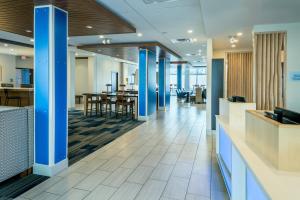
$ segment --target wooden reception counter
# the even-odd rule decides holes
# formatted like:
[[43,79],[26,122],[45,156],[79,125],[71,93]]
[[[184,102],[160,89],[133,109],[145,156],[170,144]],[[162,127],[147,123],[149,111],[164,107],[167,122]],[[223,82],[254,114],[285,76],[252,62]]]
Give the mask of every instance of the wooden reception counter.
[[[19,96],[21,99],[21,106],[28,106],[33,105],[34,101],[33,100],[33,93],[34,89],[32,88],[26,88],[10,87],[4,88],[6,87],[0,87],[0,101],[1,99],[0,105],[4,105],[5,103],[6,97],[5,92],[6,88],[8,92],[8,96],[11,97]],[[15,100],[9,100],[8,105],[9,106],[18,106],[18,102]]]

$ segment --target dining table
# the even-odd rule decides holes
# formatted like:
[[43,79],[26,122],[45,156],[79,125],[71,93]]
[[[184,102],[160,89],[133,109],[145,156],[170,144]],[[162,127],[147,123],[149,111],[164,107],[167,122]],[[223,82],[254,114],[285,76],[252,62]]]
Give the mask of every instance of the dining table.
[[102,94],[106,94],[108,97],[112,98],[116,98],[118,94],[119,95],[123,95],[125,98],[130,99],[130,98],[134,99],[134,108],[135,114],[134,118],[137,119],[138,119],[138,94],[126,93],[108,92],[104,92],[100,93],[84,93],[82,94],[83,98],[84,110],[84,115],[87,116],[86,105],[86,99],[87,95],[100,99],[100,95]]

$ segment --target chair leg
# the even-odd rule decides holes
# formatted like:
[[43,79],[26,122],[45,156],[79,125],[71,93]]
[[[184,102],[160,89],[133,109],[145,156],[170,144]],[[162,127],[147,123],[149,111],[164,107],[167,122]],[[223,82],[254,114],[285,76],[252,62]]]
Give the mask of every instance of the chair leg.
[[107,110],[108,106],[107,108],[108,105],[106,103],[106,113],[105,114],[107,119],[107,112],[108,108]]

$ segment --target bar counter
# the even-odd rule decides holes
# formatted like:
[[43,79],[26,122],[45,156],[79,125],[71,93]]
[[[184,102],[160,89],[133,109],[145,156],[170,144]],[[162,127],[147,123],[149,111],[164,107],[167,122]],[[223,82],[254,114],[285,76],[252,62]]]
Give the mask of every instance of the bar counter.
[[[21,97],[21,106],[28,106],[33,105],[34,101],[32,100],[34,99],[33,96],[34,88],[29,88],[11,87],[0,87],[0,105],[4,105],[5,103],[6,98],[4,90],[7,89],[8,91],[8,95],[9,97],[13,97],[17,96]],[[17,100],[9,100],[8,105],[9,106],[18,106],[18,104]]]

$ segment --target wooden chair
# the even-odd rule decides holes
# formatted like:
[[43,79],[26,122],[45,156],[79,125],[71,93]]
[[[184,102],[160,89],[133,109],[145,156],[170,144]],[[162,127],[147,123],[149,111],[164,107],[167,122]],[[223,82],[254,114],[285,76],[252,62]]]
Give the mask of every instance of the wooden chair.
[[110,114],[111,117],[112,107],[112,103],[110,99],[108,98],[107,94],[100,94],[100,102],[99,100],[100,106],[100,115],[103,116],[103,111],[102,109],[104,104],[105,106],[105,115],[107,119],[108,114],[107,116],[108,112],[108,108],[109,108]]
[[[118,116],[120,112],[122,117],[124,116],[124,110],[126,114],[127,117],[128,113],[128,107],[130,108],[130,112],[132,116],[133,119],[133,108],[134,102],[130,101],[126,101],[128,100],[123,96],[125,95],[117,95],[116,106],[116,119]],[[120,110],[121,107],[121,112]]]
[[16,100],[18,104],[17,104],[20,108],[21,106],[21,97],[19,96],[10,96],[8,90],[9,89],[4,89],[5,97],[5,105],[7,106],[9,105],[9,101],[12,100]]
[[87,94],[86,97],[86,104],[85,102],[86,110],[86,115],[92,116],[93,112],[94,110],[97,116],[98,113],[98,101],[99,101],[98,97],[92,94]]

